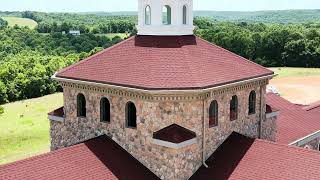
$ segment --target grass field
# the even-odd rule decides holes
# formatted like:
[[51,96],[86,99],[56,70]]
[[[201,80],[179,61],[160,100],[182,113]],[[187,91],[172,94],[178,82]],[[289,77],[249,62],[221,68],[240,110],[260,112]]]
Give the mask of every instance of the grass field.
[[269,68],[277,74],[279,75],[274,78],[296,77],[303,77],[316,76],[320,76],[320,68]]
[[21,101],[7,104],[3,105],[5,111],[3,115],[0,115],[0,164],[8,163],[14,161],[49,151],[49,122],[47,118],[47,113],[57,108],[62,106],[63,102],[62,94],[60,93],[39,98]]
[[279,75],[274,78],[274,79],[270,81],[270,84],[276,88],[280,92],[281,96],[294,103],[301,104],[309,104],[320,100],[320,69],[310,68],[311,69],[303,68],[269,68]]
[[37,26],[37,22],[31,19],[26,18],[14,17],[0,17],[3,19],[7,21],[10,27],[11,26],[17,25],[21,27],[27,26],[31,29],[33,29]]
[[107,37],[112,39],[113,38],[117,36],[118,36],[123,39],[129,36],[129,34],[123,33],[109,33],[107,34],[96,34],[99,36],[107,36]]

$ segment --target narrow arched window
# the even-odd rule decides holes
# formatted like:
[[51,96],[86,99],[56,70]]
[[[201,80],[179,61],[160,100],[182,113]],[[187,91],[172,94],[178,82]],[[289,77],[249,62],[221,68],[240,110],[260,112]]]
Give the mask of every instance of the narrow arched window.
[[103,97],[100,101],[100,121],[103,122],[110,122],[110,104],[108,99],[104,97],[104,99]]
[[148,4],[145,9],[145,24],[147,25],[151,25],[151,8]]
[[249,97],[249,115],[257,113],[256,112],[256,95],[255,91],[251,91]]
[[86,117],[86,102],[85,97],[84,95],[80,93],[80,94],[77,95],[77,116],[80,117]]
[[218,105],[217,101],[212,101],[209,108],[209,127],[219,126],[218,125]]
[[185,4],[183,7],[183,24],[186,25],[187,23],[187,7]]
[[126,116],[126,126],[130,128],[135,128],[137,127],[136,118],[137,120],[136,113],[136,108],[134,104],[135,103],[129,102],[126,105],[126,110],[125,108]]
[[233,96],[231,101],[230,102],[230,120],[232,121],[237,119],[238,117],[238,100],[237,96]]
[[163,8],[162,18],[164,26],[165,25],[170,25],[171,23],[171,7],[167,5],[166,4]]

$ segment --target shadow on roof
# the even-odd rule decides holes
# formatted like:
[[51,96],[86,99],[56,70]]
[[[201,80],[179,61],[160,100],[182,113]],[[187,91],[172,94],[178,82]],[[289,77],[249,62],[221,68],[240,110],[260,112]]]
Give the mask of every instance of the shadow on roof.
[[206,168],[203,165],[189,180],[211,179],[224,180],[229,178],[241,160],[245,155],[252,145],[256,139],[249,138],[240,134],[233,132],[227,139],[209,158],[205,163],[210,167]]
[[135,37],[135,46],[144,47],[164,48],[180,48],[184,46],[191,45],[195,45],[197,44],[196,39],[196,37],[192,35],[182,36],[143,36],[139,35]]
[[105,135],[85,142],[84,143],[106,167],[119,179],[137,179],[141,180],[146,179],[150,180],[155,179],[160,179],[127,152],[110,138]]

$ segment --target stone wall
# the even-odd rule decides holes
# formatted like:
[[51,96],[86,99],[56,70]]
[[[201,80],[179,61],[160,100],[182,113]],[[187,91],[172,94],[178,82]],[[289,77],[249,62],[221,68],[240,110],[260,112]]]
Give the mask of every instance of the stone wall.
[[[202,146],[203,118],[206,122],[206,157],[213,153],[222,142],[234,131],[238,132],[251,137],[259,137],[260,105],[260,84],[254,84],[249,86],[236,87],[209,93],[203,95],[204,99],[194,98],[189,98],[182,100],[174,100],[180,98],[176,98],[157,100],[148,98],[144,98],[138,95],[126,96],[122,93],[116,95],[110,91],[96,90],[90,87],[82,88],[76,85],[68,86],[64,86],[64,97],[66,117],[64,123],[51,121],[51,149],[54,150],[72,145],[95,137],[102,134],[106,134],[119,144],[153,172],[162,179],[188,179],[202,164]],[[197,144],[191,145],[184,148],[176,150],[159,146],[152,143],[152,139],[153,133],[174,123],[196,132],[197,138]],[[137,129],[126,128],[125,123],[125,106],[128,101],[135,103],[137,111]],[[208,109],[212,100],[217,100],[219,104],[219,124],[217,127],[209,128],[208,123]],[[100,99],[105,96],[109,99],[111,107],[111,123],[100,123]],[[78,93],[82,93],[86,98],[87,106],[87,118],[77,118],[76,98]],[[233,95],[237,95],[239,103],[239,118],[231,122],[229,119],[229,103]],[[255,90],[257,95],[256,113],[253,115],[248,115],[248,101],[251,90]],[[264,90],[266,85],[261,85]],[[262,94],[263,100],[266,94]],[[263,106],[265,108],[264,99]]]
[[309,149],[314,150],[320,151],[319,147],[320,143],[320,137],[318,137],[308,142],[303,144],[304,145],[300,145],[300,147]]
[[274,142],[276,141],[277,127],[277,117],[279,112],[273,112],[268,115],[266,119],[265,117],[262,122],[262,126],[261,139],[263,139]]

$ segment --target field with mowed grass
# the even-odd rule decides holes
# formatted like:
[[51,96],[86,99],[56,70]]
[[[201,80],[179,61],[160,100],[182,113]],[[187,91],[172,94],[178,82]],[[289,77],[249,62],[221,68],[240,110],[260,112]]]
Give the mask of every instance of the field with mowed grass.
[[290,101],[294,103],[301,104],[309,104],[320,100],[320,68],[269,68],[279,75],[274,78],[274,79],[270,81],[270,84],[276,88],[280,92],[281,96]]
[[28,27],[31,29],[33,29],[37,26],[37,22],[31,19],[26,18],[14,17],[0,17],[9,23],[7,24],[12,27],[16,25],[20,26],[21,27],[27,26]]
[[4,114],[0,115],[0,164],[12,162],[17,160],[44,153],[49,151],[50,146],[49,129],[49,121],[47,118],[47,113],[57,108],[62,106],[63,102],[63,98],[61,93],[50,95],[44,97],[16,102],[3,105],[4,109]]

